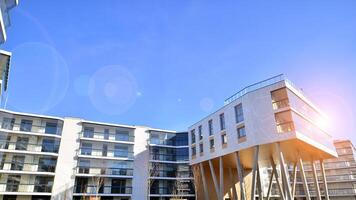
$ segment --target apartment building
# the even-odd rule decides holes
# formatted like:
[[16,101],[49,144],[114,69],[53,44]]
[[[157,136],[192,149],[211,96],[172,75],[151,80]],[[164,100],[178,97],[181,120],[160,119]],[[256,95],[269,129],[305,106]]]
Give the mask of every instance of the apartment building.
[[[312,173],[316,174],[315,165],[320,161],[322,165],[321,171],[323,175],[321,179],[324,188],[315,188],[316,195],[320,200],[322,190],[327,187],[324,166],[325,160],[337,157],[332,138],[319,123],[323,118],[322,112],[292,83],[282,75],[280,75],[246,87],[226,100],[223,107],[194,124],[189,129],[190,163],[193,169],[197,191],[198,199],[238,199],[272,198],[272,184],[277,181],[278,199],[293,199],[296,193],[290,183],[291,179],[288,172],[288,165],[296,166],[293,170],[299,170],[302,187],[307,199],[311,199],[310,191],[303,162],[310,162],[312,167]],[[319,186],[319,179],[313,175],[313,183]],[[271,173],[268,169],[272,169]]]
[[168,199],[176,197],[183,199],[194,199],[194,191],[188,158],[187,133],[180,133],[140,126],[133,126],[96,122],[70,117],[62,118],[14,112],[6,110],[0,110],[0,120],[1,125],[0,134],[0,199],[7,200],[24,199],[52,199],[56,200],[71,199],[86,199],[95,198],[115,200],[144,199]]

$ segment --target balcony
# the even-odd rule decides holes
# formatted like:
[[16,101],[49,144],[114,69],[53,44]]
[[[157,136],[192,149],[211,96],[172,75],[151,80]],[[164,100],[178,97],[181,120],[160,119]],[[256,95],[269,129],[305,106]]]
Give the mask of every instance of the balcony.
[[79,150],[79,155],[93,157],[112,158],[124,158],[133,159],[134,157],[134,153],[132,152],[121,150],[111,150],[103,151],[103,149],[98,149],[82,147]]
[[16,184],[4,183],[0,183],[0,192],[12,192],[17,193],[15,192],[28,193],[34,193],[38,192],[43,193],[51,193],[52,187],[52,185],[46,184]]
[[6,130],[14,131],[19,132],[25,132],[41,134],[45,134],[49,136],[60,136],[62,132],[62,127],[61,129],[60,124],[56,124],[55,126],[43,125],[44,126],[34,125],[30,125],[26,124],[26,125],[19,123],[13,123],[5,121],[0,121],[1,127],[1,129]]
[[86,131],[82,131],[80,134],[80,138],[83,139],[96,140],[110,142],[134,142],[134,136],[127,134],[128,135],[122,134],[116,134],[105,132],[98,132]]
[[276,110],[284,108],[288,108],[290,106],[288,98],[286,98],[284,99],[272,102],[273,109]]
[[0,141],[0,149],[5,150],[10,150],[22,152],[20,151],[26,151],[26,153],[32,152],[41,153],[53,153],[57,154],[59,149],[59,145],[50,145],[34,144],[22,142],[12,142],[1,140]]
[[182,155],[168,154],[164,154],[152,153],[150,154],[150,158],[151,160],[160,161],[167,161],[180,162],[184,162],[189,161],[189,156],[187,155]]
[[104,176],[133,176],[133,169],[129,168],[124,168],[106,167],[108,168],[102,167],[84,166],[78,166],[76,169],[76,173],[80,175],[85,175]]
[[49,173],[53,173],[53,176],[55,171],[56,165],[45,165],[37,163],[28,163],[10,162],[3,162],[1,167],[0,170],[9,171],[19,171],[27,173],[30,172]]
[[101,195],[120,194],[124,194],[131,195],[132,193],[132,187],[130,186],[106,186],[88,185],[80,186],[76,185],[74,188],[74,195],[83,195],[81,194],[88,195]]

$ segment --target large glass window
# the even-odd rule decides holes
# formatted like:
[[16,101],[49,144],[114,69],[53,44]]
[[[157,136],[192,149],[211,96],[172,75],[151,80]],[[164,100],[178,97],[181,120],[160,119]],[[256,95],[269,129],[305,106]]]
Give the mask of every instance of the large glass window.
[[236,123],[239,123],[243,121],[244,119],[242,104],[240,104],[234,107],[235,113]]
[[81,152],[82,155],[91,155],[92,153],[92,144],[90,143],[82,143]]
[[191,149],[193,157],[194,156],[196,155],[196,147],[192,147]]
[[84,131],[83,136],[86,138],[93,138],[94,136],[94,127],[84,127]]
[[192,130],[191,131],[191,137],[192,143],[195,143],[196,142],[195,129],[194,129]]
[[46,122],[45,133],[50,134],[57,134],[57,123],[51,122]]
[[40,159],[39,157],[38,170],[38,171],[43,172],[55,172],[56,162],[56,158],[45,157],[41,157]]
[[203,143],[200,143],[199,146],[199,152],[202,153],[203,153]]
[[109,129],[105,129],[104,132],[104,139],[107,140],[109,139],[109,135],[110,135]]
[[210,150],[211,149],[215,148],[215,144],[214,139],[210,139],[209,142],[210,146]]
[[213,122],[214,121],[210,120],[208,121],[209,135],[209,136],[213,135]]
[[18,190],[21,178],[21,175],[8,175],[8,177],[6,185],[6,191],[9,192],[17,192]]
[[225,133],[221,135],[221,140],[223,145],[227,144],[227,137],[226,133]]
[[225,120],[224,113],[223,113],[219,115],[220,123],[220,128],[221,130],[225,130]]
[[118,141],[130,141],[129,132],[127,131],[120,130],[116,130],[115,135],[115,140]]
[[83,159],[79,160],[79,173],[81,173],[88,174],[90,169],[90,160],[81,160]]
[[115,157],[128,157],[129,153],[128,150],[128,146],[126,145],[115,145],[114,156]]
[[54,139],[50,138],[44,138],[42,142],[42,152],[47,152],[58,153],[59,147],[59,140]]
[[246,137],[246,133],[244,125],[243,127],[239,127],[237,130],[238,136],[239,139],[245,137]]
[[21,155],[14,155],[12,159],[11,166],[11,170],[13,170],[22,171],[24,166],[25,156]]
[[202,131],[202,127],[201,124],[198,128],[199,140],[202,140],[203,138]]
[[29,138],[25,137],[18,137],[16,142],[16,146],[15,149],[18,150],[27,150],[28,145],[29,141]]
[[53,177],[41,176],[37,176],[35,179],[35,183],[34,192],[51,192],[51,191],[53,184]]
[[2,122],[2,126],[0,126],[4,129],[13,130],[13,129],[15,122],[15,118],[10,118],[4,117]]
[[22,119],[21,122],[20,127],[20,131],[31,132],[32,126],[33,121],[32,120],[28,120]]

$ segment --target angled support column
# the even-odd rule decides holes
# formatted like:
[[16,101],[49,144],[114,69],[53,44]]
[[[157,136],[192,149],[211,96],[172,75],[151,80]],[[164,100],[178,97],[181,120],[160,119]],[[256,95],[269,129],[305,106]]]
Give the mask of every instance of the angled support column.
[[258,158],[259,150],[259,146],[256,146],[254,152],[253,166],[252,173],[252,179],[251,196],[251,200],[255,200],[256,186],[256,177],[257,173],[256,173],[258,166]]
[[304,192],[306,196],[306,200],[311,200],[309,189],[306,176],[305,173],[302,159],[299,156],[298,161],[298,165],[300,166],[298,166],[301,176],[303,184],[304,190]]
[[286,193],[285,195],[288,200],[292,200],[292,196],[290,188],[290,184],[288,180],[288,173],[286,169],[286,165],[284,159],[283,152],[281,152],[280,145],[279,143],[276,143],[276,148],[278,153],[280,165],[282,176],[282,185],[284,186]]
[[242,200],[246,200],[246,194],[244,180],[244,172],[243,167],[240,160],[239,152],[234,153],[236,154],[236,164],[238,172],[238,178],[240,185],[240,199]]
[[272,186],[273,184],[274,170],[272,169],[271,175],[269,180],[269,184],[267,194],[267,200],[271,199],[270,198]]
[[238,200],[237,193],[235,185],[234,178],[232,171],[232,168],[228,168],[229,171],[230,183],[232,186],[233,199],[236,200]]
[[318,178],[316,170],[315,163],[313,160],[311,164],[312,165],[313,175],[315,187],[317,198],[319,200],[321,200],[320,187],[319,188]]
[[219,182],[220,186],[220,197],[219,199],[223,200],[224,198],[224,171],[223,158],[221,155],[219,158],[219,169],[220,167],[219,172],[220,172],[219,176],[220,180]]
[[203,187],[204,198],[207,199],[209,199],[208,191],[207,186],[205,174],[204,169],[204,167],[202,163],[199,164],[200,172],[202,177]]
[[322,160],[320,160],[320,167],[322,174],[323,181],[324,187],[324,192],[325,200],[329,200],[329,196],[327,183],[325,171],[324,161]]
[[257,164],[257,186],[259,194],[259,199],[262,200],[263,198],[262,182],[261,177],[259,164]]
[[297,169],[297,163],[294,163],[293,170],[293,176],[292,191],[292,198],[293,200],[295,196],[296,184]]
[[275,177],[277,184],[281,197],[282,200],[286,200],[285,199],[284,191],[282,185],[279,180],[279,176],[277,171],[276,164],[274,162],[273,158],[271,158],[271,163],[273,171],[273,172],[275,175]]
[[212,160],[207,161],[209,162],[209,166],[210,168],[211,174],[213,181],[214,186],[217,197],[217,199],[220,199],[219,196],[220,198],[220,194],[219,187],[215,173],[214,167],[211,161]]

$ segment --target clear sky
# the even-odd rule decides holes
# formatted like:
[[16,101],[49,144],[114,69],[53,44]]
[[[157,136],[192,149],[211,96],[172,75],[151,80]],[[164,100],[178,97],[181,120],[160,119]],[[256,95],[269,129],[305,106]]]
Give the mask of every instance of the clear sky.
[[278,74],[284,73],[308,95],[328,116],[332,133],[336,138],[350,138],[356,143],[356,0],[331,1],[326,0],[270,1],[192,1],[172,0],[166,1],[82,0],[76,1],[20,0],[20,5],[10,12],[12,25],[8,30],[8,42],[1,47],[13,52],[11,75],[9,85],[8,109],[59,116],[72,116],[93,120],[126,124],[146,125],[166,129],[183,130],[201,118],[223,105],[224,99],[245,86]]

